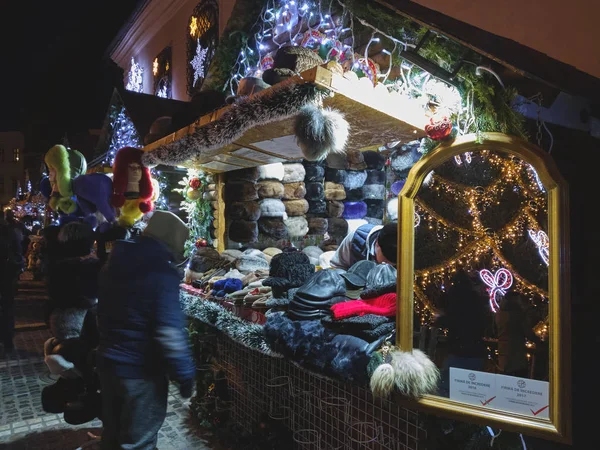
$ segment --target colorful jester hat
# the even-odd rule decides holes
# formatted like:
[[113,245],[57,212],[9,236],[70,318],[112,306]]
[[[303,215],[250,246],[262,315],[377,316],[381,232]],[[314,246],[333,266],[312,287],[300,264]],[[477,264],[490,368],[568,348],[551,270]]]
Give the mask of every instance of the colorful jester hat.
[[52,187],[52,195],[50,196],[49,205],[54,210],[60,210],[68,214],[75,212],[77,205],[73,197],[74,195],[72,185],[73,180],[77,177],[86,173],[87,169],[87,163],[83,154],[76,150],[71,149],[61,145],[54,145],[46,154],[44,160],[49,170]]

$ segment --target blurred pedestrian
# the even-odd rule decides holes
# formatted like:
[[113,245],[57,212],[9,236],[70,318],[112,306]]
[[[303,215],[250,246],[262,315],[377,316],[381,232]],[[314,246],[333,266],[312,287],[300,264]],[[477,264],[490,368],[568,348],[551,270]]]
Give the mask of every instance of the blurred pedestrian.
[[98,311],[99,345],[97,351],[97,363],[101,384],[104,428],[101,445],[103,449],[124,449],[155,450],[158,432],[166,416],[169,378],[179,384],[180,395],[185,398],[191,397],[194,384],[195,364],[185,329],[186,322],[179,301],[179,285],[182,280],[174,265],[183,261],[184,246],[189,234],[186,224],[171,212],[155,211],[142,235],[132,240],[118,240],[113,246],[109,257],[101,272]]

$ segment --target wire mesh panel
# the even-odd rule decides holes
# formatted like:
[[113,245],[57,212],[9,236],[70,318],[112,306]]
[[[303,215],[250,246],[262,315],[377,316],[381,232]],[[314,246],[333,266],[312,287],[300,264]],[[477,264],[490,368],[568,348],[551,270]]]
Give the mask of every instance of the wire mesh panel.
[[426,432],[417,412],[401,407],[386,399],[374,399],[368,389],[328,378],[299,367],[289,360],[268,356],[237,343],[219,332],[216,340],[218,368],[227,379],[230,392],[230,401],[227,405],[231,418],[249,432],[260,416],[266,412],[271,419],[279,421],[290,429],[297,449],[324,450],[348,449],[367,450],[409,450],[425,449]]

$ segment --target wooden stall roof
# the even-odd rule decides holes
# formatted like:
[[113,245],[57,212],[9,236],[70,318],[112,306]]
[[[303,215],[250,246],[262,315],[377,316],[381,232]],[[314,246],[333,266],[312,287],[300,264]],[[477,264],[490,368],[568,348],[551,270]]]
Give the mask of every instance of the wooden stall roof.
[[[399,141],[406,142],[425,136],[424,129],[427,119],[424,112],[415,114],[414,110],[402,110],[397,103],[398,97],[391,95],[384,98],[373,89],[358,89],[356,84],[320,65],[289,80],[293,83],[313,83],[331,94],[323,102],[323,106],[332,108],[343,113],[350,126],[350,134],[347,148],[363,150],[374,149],[391,142]],[[302,159],[302,152],[297,145],[293,129],[294,125],[294,117],[280,121],[251,128],[238,139],[205,156],[186,162],[182,166],[199,168],[209,172],[218,173],[277,162]],[[216,120],[232,106],[226,106],[200,118],[196,122],[144,147],[143,151],[152,151],[163,145],[169,144],[193,133],[196,129]],[[266,95],[268,89],[253,95]]]

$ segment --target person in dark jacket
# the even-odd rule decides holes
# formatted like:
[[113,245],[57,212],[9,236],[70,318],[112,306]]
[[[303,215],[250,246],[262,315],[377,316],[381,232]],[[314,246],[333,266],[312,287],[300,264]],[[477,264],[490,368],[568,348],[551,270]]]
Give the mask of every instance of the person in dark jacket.
[[339,269],[347,270],[357,262],[363,260],[370,260],[374,261],[378,264],[385,263],[396,266],[397,250],[398,226],[397,222],[391,222],[384,226],[368,224],[361,225],[355,231],[348,234],[341,243],[331,259],[331,267]]
[[124,449],[155,450],[157,434],[166,416],[169,378],[178,383],[181,397],[191,398],[194,382],[195,364],[185,329],[185,318],[179,303],[179,286],[181,278],[174,264],[183,260],[184,245],[189,233],[187,227],[175,214],[165,211],[155,211],[143,233],[133,241],[118,240],[113,246],[109,257],[100,274],[100,290],[98,308],[99,345],[97,349],[97,363],[101,384],[104,428],[102,439],[102,449]]

